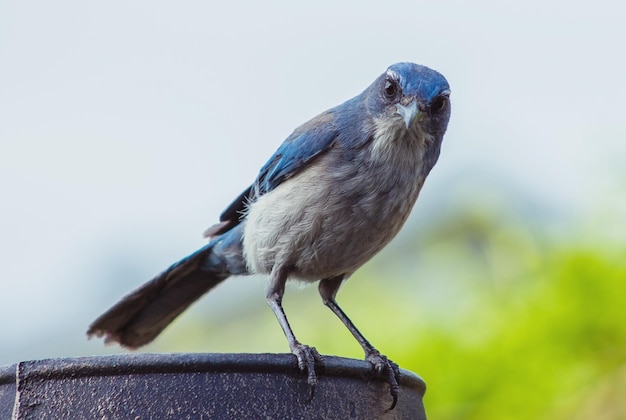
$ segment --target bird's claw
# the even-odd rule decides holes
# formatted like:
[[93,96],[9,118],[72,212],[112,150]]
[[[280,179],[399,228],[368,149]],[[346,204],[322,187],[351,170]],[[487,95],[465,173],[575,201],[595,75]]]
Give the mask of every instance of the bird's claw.
[[381,377],[386,375],[386,379],[390,387],[390,393],[393,399],[392,403],[389,410],[392,410],[396,405],[398,399],[399,389],[399,385],[398,381],[400,376],[399,366],[376,350],[374,349],[367,353],[365,359],[371,363],[376,376]]
[[295,343],[292,347],[292,352],[297,358],[299,370],[307,373],[307,382],[310,387],[310,399],[312,399],[315,392],[315,388],[317,384],[316,365],[317,364],[323,365],[323,358],[315,348],[301,343]]

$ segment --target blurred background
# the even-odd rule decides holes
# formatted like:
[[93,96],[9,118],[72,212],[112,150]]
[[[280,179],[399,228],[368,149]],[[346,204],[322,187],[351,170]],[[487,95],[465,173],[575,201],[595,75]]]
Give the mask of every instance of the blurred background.
[[[440,159],[426,183],[409,222],[396,240],[343,286],[337,300],[372,343],[400,365],[421,375],[427,383],[426,410],[432,419],[626,419],[626,159],[624,7],[617,2],[529,1],[515,3],[477,2],[282,2],[40,1],[0,3],[0,366],[31,359],[125,352],[84,337],[88,324],[120,297],[204,243],[201,233],[253,179],[266,159],[296,126],[357,94],[395,61],[414,61],[442,71],[452,86],[453,114]],[[286,341],[264,299],[265,278],[232,278],[201,300],[143,352],[288,352]],[[327,354],[361,358],[361,350],[340,322],[322,305],[315,288],[293,284],[287,291],[284,304],[298,338]]]

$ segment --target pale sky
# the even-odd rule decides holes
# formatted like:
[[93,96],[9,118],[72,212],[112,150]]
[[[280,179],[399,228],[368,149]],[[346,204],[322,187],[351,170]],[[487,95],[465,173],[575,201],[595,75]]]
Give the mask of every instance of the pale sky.
[[574,224],[609,206],[624,209],[626,123],[623,115],[626,80],[624,7],[617,2],[525,1],[515,4],[500,2],[364,1],[268,2],[58,1],[0,2],[0,366],[26,359],[92,353],[99,343],[83,348],[84,332],[90,321],[116,299],[204,243],[200,234],[255,177],[259,168],[295,126],[357,94],[395,61],[412,61],[435,68],[448,77],[452,90],[453,114],[440,159],[419,199],[429,209],[453,190],[465,196],[511,187],[512,194],[548,210],[552,219]]

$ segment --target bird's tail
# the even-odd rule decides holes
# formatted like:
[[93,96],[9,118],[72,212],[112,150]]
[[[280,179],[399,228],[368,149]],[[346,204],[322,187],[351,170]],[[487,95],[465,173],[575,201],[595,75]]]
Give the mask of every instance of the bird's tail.
[[127,295],[92,323],[87,332],[88,336],[105,337],[105,342],[116,342],[125,347],[136,348],[151,342],[170,323],[196,300],[232,274],[247,274],[241,251],[240,229],[235,228],[192,254],[175,263],[163,272]]

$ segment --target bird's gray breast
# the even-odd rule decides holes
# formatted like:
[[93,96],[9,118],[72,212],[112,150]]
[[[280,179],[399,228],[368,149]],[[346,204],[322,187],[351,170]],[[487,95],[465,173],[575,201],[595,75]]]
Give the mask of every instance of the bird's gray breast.
[[288,267],[293,277],[311,281],[353,272],[377,253],[395,236],[408,217],[424,180],[421,165],[424,147],[408,136],[404,139],[393,139],[394,143],[386,144],[384,139],[372,143],[347,159],[341,148],[330,149],[295,176],[285,181],[273,190],[261,196],[249,206],[244,228],[243,249],[249,270],[254,273],[269,273],[276,264]]

